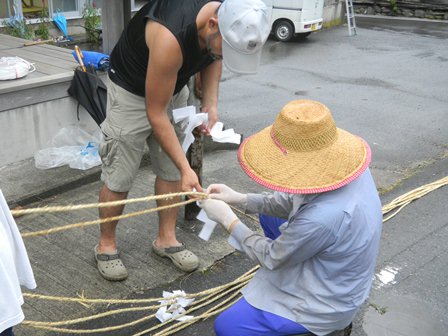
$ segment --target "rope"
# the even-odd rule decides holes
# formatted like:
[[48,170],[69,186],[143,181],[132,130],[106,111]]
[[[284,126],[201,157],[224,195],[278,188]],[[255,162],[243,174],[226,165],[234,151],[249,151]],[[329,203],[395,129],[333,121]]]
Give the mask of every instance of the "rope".
[[[135,311],[149,310],[153,310],[172,304],[170,303],[153,306],[145,307],[124,308],[87,317],[64,321],[53,322],[30,321],[26,320],[21,323],[30,327],[64,333],[78,333],[82,334],[112,331],[130,327],[146,321],[154,317],[155,313],[130,322],[114,326],[95,329],[78,329],[58,328],[55,326],[64,325],[70,325],[88,321],[120,313]],[[217,287],[212,290],[207,290],[196,294],[195,296],[207,294],[206,297],[193,303],[193,306],[185,312],[175,317],[176,319],[180,317],[191,313],[218,300],[233,291],[238,290],[237,294],[239,294],[239,290],[247,284],[252,277],[254,272],[259,267],[255,267],[227,285]],[[143,332],[146,333],[160,328],[174,320],[170,319]],[[201,316],[194,317],[195,320],[201,319]],[[159,299],[167,301],[165,300],[167,299],[161,298]],[[207,316],[202,317],[202,318],[206,318]]]
[[[206,319],[223,311],[233,304],[239,297],[241,289],[250,281],[260,266],[256,266],[238,278],[226,284],[194,294],[188,294],[182,297],[193,298],[204,297],[195,301],[191,307],[184,313],[175,317],[176,319],[182,316],[187,315],[212,303],[228,295],[228,297],[198,316],[183,322],[178,322],[158,332],[155,336],[166,336],[188,327],[198,321]],[[31,321],[26,320],[21,323],[30,327],[63,333],[91,333],[112,331],[136,325],[153,318],[155,313],[133,321],[119,325],[95,329],[79,329],[57,328],[62,325],[71,325],[121,313],[152,310],[169,305],[169,303],[149,306],[118,309],[83,318],[53,322]],[[383,223],[397,215],[401,210],[412,202],[439,188],[448,184],[448,176],[439,180],[415,189],[395,199],[382,207],[383,216],[396,209],[394,213],[383,219]],[[59,211],[66,211],[97,207],[113,206],[137,202],[147,201],[151,199],[172,198],[180,196],[193,195],[199,198],[206,198],[207,194],[199,193],[179,193],[173,194],[153,196],[121,201],[62,207],[49,207],[19,210],[13,210],[13,214],[20,214]],[[79,298],[50,296],[27,293],[23,293],[24,297],[44,300],[79,303],[84,305],[91,304],[140,304],[166,300],[165,298],[124,300],[120,299],[88,299],[82,294]],[[192,199],[186,201],[162,207],[135,212],[130,214],[93,221],[75,224],[53,229],[23,234],[24,237],[51,233],[78,227],[126,218],[160,210],[170,207],[178,206],[190,203],[197,200]],[[140,336],[165,326],[175,321],[172,319],[137,333],[132,336]],[[257,222],[255,217],[248,215],[236,208],[231,207],[236,211]],[[176,296],[171,297],[173,301]]]
[[[51,301],[69,302],[73,302],[83,304],[88,304],[86,303],[95,304],[143,304],[161,301],[166,299],[162,297],[157,298],[145,299],[89,299],[82,295],[78,298],[71,297],[51,296],[24,292],[22,296],[32,299],[39,299]],[[181,297],[194,298],[198,297],[212,294],[217,291],[228,288],[237,283],[242,279],[244,280],[247,278],[252,276],[255,271],[260,267],[258,265],[238,278],[229,283],[196,293],[197,294],[187,294]],[[174,299],[182,296],[173,296],[172,299]]]
[[63,226],[55,228],[33,232],[26,232],[21,234],[23,238],[46,235],[75,228],[83,228],[83,227],[117,220],[129,218],[154,212],[188,204],[196,201],[196,199],[191,199],[189,200],[149,209],[139,211],[117,216],[100,219],[82,222]]
[[397,208],[399,209],[394,213],[383,220],[384,222],[390,219],[400,212],[402,209],[413,201],[420,198],[424,196],[430,192],[435,190],[448,184],[448,176],[428,184],[412,190],[409,192],[402,195],[398,197],[382,208],[383,216]]
[[171,199],[182,196],[190,196],[197,199],[203,199],[208,198],[208,194],[199,192],[181,192],[177,193],[173,193],[161,195],[154,195],[138,198],[129,199],[107,202],[86,204],[63,206],[49,206],[37,208],[21,209],[14,209],[10,211],[13,216],[18,216],[26,214],[39,213],[60,212],[69,211],[92,208],[96,208],[109,207],[128,204],[140,202],[145,202],[154,200],[167,199]]

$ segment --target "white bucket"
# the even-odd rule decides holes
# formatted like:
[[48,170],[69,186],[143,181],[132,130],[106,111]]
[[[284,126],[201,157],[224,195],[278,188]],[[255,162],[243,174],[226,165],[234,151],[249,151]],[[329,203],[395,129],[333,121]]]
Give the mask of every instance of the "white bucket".
[[8,80],[21,78],[27,75],[27,74],[36,70],[33,64],[19,57],[15,56],[16,57],[0,57],[0,80]]

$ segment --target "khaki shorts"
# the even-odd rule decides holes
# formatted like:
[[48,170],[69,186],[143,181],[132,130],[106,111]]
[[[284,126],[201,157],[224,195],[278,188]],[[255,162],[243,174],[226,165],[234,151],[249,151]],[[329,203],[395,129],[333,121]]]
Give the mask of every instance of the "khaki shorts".
[[[110,190],[117,192],[126,192],[130,190],[139,167],[147,143],[149,150],[153,172],[162,179],[168,181],[180,181],[180,174],[177,168],[168,155],[164,152],[154,136],[146,114],[145,98],[131,93],[109,80],[107,107],[107,116],[101,127],[104,137],[99,148],[99,152],[102,162],[102,170],[101,179]],[[182,130],[182,125],[173,125],[172,110],[178,108],[186,106],[188,97],[188,88],[184,87],[181,91],[172,98],[167,110],[170,119],[180,142],[182,142],[184,137]]]

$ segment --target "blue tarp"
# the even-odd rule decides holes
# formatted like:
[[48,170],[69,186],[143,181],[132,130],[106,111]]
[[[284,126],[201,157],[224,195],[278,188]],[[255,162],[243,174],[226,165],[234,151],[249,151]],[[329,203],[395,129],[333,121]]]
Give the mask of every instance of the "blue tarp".
[[[91,64],[96,68],[94,69],[104,71],[108,70],[109,66],[109,55],[97,52],[91,51],[82,51],[82,55],[83,55],[82,59],[85,66]],[[73,51],[72,54],[76,61],[79,63],[78,57],[77,56],[76,51]]]

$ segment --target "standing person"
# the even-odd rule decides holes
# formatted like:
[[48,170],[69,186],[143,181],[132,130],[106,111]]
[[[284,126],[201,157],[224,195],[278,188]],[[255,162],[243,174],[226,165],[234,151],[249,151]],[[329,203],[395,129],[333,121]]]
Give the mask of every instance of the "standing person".
[[[312,333],[316,335],[328,335],[334,331],[346,328],[344,335],[350,335],[351,322],[369,293],[379,248],[382,223],[381,205],[375,184],[368,168],[371,158],[369,146],[364,140],[341,129],[337,128],[328,108],[320,103],[308,100],[299,100],[288,103],[277,117],[273,125],[246,139],[239,149],[238,158],[243,169],[254,181],[276,192],[269,194],[241,194],[222,184],[212,185],[207,189],[212,199],[201,201],[200,205],[211,219],[222,224],[241,246],[251,259],[259,263],[261,267],[243,291],[243,298],[219,316],[215,323],[215,330],[218,336],[231,335],[287,335]],[[264,213],[260,220],[265,236],[253,231],[240,221],[228,205],[224,202],[241,205],[250,213]],[[280,217],[283,221],[273,220],[265,215]]]
[[[165,194],[183,191],[202,190],[197,176],[191,168],[180,145],[181,130],[172,123],[172,109],[186,106],[188,95],[186,85],[190,77],[197,72],[201,73],[203,99],[202,110],[208,113],[208,124],[204,125],[204,132],[208,132],[217,120],[218,86],[222,69],[222,60],[231,71],[243,73],[255,73],[259,63],[262,47],[269,34],[268,10],[261,0],[227,0],[223,2],[207,0],[152,0],[133,17],[111,53],[110,60],[107,118],[101,126],[105,139],[100,148],[103,186],[99,198],[100,202],[121,200],[127,197],[140,163],[146,141],[148,143],[153,170],[156,175],[155,194]],[[184,271],[192,271],[199,266],[198,258],[177,240],[175,230],[178,208],[159,211],[159,233],[151,248],[157,255],[171,259],[175,266]],[[100,275],[109,280],[123,280],[129,275],[118,254],[116,239],[117,220],[101,224],[99,244],[95,248],[95,257]],[[124,205],[111,208],[101,208],[99,214],[101,219],[121,215]],[[158,207],[178,202],[178,198],[158,201]]]
[[24,285],[29,289],[37,288],[33,273],[23,241],[14,219],[10,211],[2,192],[0,191],[0,336],[14,336],[13,327],[24,320],[24,314],[20,306],[24,303],[20,285]]

